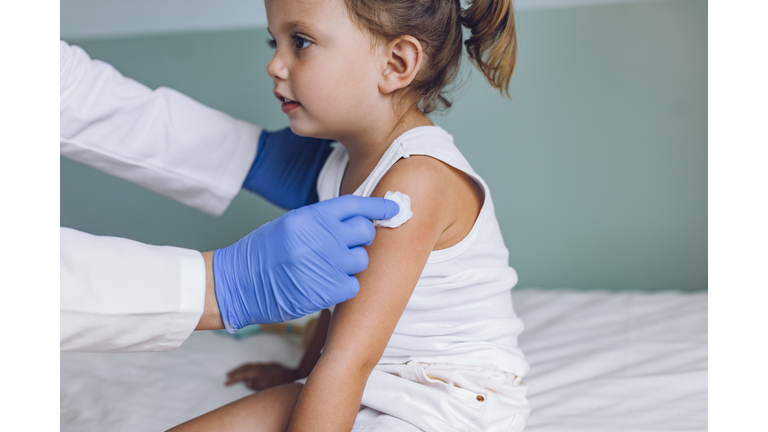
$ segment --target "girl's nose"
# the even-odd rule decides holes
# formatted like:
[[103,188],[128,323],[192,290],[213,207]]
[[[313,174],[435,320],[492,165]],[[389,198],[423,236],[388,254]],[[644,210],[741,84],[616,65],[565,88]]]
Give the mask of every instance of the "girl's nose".
[[269,63],[267,67],[267,72],[271,78],[276,79],[283,80],[287,79],[287,68],[284,62],[279,59],[277,51],[272,59]]

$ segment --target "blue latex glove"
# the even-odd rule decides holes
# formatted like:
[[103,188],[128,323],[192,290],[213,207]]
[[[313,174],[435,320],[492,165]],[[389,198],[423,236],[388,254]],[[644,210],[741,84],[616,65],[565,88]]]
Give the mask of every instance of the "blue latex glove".
[[230,334],[246,325],[282,322],[310,314],[354,297],[359,289],[359,283],[354,275],[364,270],[368,264],[367,252],[361,245],[371,244],[375,235],[375,229],[370,219],[389,219],[399,212],[399,206],[392,201],[376,198],[346,195],[291,211],[279,218],[264,225],[232,245],[214,252],[213,269],[216,295],[221,316],[227,330]]
[[275,132],[261,131],[255,160],[243,184],[243,188],[262,196],[271,202],[285,209],[295,209],[318,201],[316,186],[317,178],[332,149],[330,145],[333,141],[299,136],[293,133],[289,128]]

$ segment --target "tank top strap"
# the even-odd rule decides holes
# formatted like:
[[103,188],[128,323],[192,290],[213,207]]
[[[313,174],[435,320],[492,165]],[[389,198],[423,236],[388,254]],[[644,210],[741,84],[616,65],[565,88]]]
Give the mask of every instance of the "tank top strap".
[[453,138],[448,132],[437,126],[424,126],[411,129],[396,139],[390,146],[382,157],[377,165],[368,177],[355,192],[354,195],[365,196],[370,196],[382,178],[397,161],[414,155],[429,156],[445,163],[467,174],[479,183],[487,195],[487,187],[481,178],[476,174],[462,154],[454,144]]
[[[382,178],[398,160],[415,155],[429,156],[445,163],[467,174],[481,185],[487,197],[489,192],[486,184],[474,171],[453,142],[453,138],[448,132],[437,126],[424,126],[411,129],[393,141],[370,174],[353,194],[366,197],[370,196]],[[318,177],[317,188],[319,200],[322,201],[339,196],[340,187],[349,159],[348,153],[343,145],[337,144],[329,156]]]

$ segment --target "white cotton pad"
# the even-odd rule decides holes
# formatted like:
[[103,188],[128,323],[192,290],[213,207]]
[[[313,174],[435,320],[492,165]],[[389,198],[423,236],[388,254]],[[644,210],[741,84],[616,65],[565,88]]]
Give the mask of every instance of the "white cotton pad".
[[378,226],[391,228],[395,228],[401,225],[410,219],[413,214],[410,207],[411,200],[408,195],[398,192],[387,191],[384,198],[396,202],[399,206],[400,210],[398,214],[389,219],[383,220],[373,220],[374,226]]

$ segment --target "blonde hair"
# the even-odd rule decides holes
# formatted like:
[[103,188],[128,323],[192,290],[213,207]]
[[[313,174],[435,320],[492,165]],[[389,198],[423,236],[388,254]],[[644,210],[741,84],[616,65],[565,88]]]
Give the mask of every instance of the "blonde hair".
[[[406,89],[415,97],[418,108],[425,113],[451,107],[451,102],[446,98],[445,87],[453,81],[458,74],[462,51],[462,42],[466,48],[470,59],[483,74],[490,85],[509,97],[509,83],[516,63],[517,45],[512,0],[473,0],[467,9],[461,9],[460,0],[343,0],[353,21],[376,36],[386,41],[390,41],[405,35],[413,36],[421,43],[425,56],[425,60],[415,79]],[[464,42],[462,35],[462,25],[471,30],[471,36]]]

